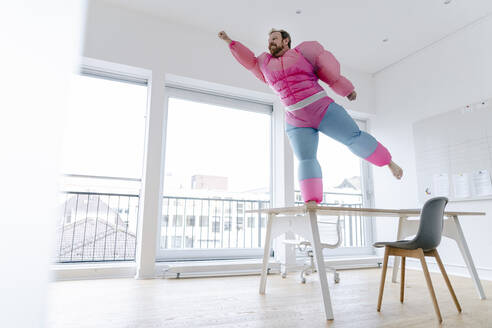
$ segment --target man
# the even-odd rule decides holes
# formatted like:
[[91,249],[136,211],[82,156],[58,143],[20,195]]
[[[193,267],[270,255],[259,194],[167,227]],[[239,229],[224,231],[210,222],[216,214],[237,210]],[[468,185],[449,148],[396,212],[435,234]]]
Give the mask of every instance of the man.
[[257,57],[246,47],[239,42],[231,40],[224,31],[219,32],[218,37],[227,42],[234,57],[260,80],[268,85],[279,95],[282,102],[286,107],[286,132],[299,163],[298,175],[302,197],[305,202],[321,203],[323,194],[321,168],[316,158],[319,131],[346,145],[353,153],[377,166],[387,166],[398,180],[402,178],[403,170],[391,160],[391,156],[387,149],[368,133],[361,131],[343,107],[335,103],[318,83],[319,79],[327,83],[334,92],[352,101],[356,99],[357,95],[351,82],[340,74],[340,65],[332,54],[315,41],[306,41],[291,50],[291,37],[286,31],[272,29],[269,34],[268,47],[270,54],[265,52]]

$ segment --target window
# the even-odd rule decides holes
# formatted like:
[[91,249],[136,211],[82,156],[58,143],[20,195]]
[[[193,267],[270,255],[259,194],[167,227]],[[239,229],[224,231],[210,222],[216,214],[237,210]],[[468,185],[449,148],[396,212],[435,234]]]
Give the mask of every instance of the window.
[[195,226],[195,216],[192,216],[188,215],[187,218],[186,222],[186,226],[191,227]]
[[209,217],[207,216],[200,216],[200,227],[207,227],[208,225]]
[[244,218],[242,217],[237,217],[237,228],[238,230],[242,230],[243,228],[243,224]]
[[84,68],[82,75],[72,75],[70,82],[70,90],[61,151],[61,171],[63,175],[60,181],[62,192],[60,196],[64,219],[60,220],[57,229],[56,262],[68,262],[131,260],[135,259],[136,237],[140,183],[142,173],[145,136],[145,117],[147,106],[147,81],[120,74],[116,75]]
[[[147,105],[147,86],[90,76],[73,75],[70,84],[69,105],[64,132],[62,155],[62,173],[67,174],[91,176],[116,177],[141,179],[143,162],[145,123],[145,116]],[[112,182],[103,181],[107,185]],[[98,183],[91,180],[93,184]]]
[[212,229],[213,232],[215,233],[219,233],[220,231],[220,222],[213,222]]
[[[244,257],[244,249],[260,248],[256,240],[265,233],[264,226],[258,226],[252,221],[247,234],[243,233],[244,210],[255,209],[259,206],[268,207],[270,202],[271,166],[271,118],[272,106],[226,96],[168,87],[166,134],[163,192],[163,200],[166,204],[169,199],[178,197],[182,200],[178,211],[186,216],[186,226],[176,232],[160,228],[160,235],[177,233],[190,240],[187,244],[192,249],[172,251],[173,245],[160,245],[160,259],[206,258],[219,258],[216,252],[207,254],[203,249],[226,249],[229,257],[233,257],[234,251],[241,250]],[[194,222],[189,215],[198,217],[198,226]],[[192,252],[201,248],[203,252]]]
[[181,248],[182,246],[181,247],[182,241],[182,236],[173,236],[172,239],[173,242],[172,243],[174,248]]
[[173,226],[175,226],[179,227],[183,225],[183,216],[181,215],[178,215],[174,216]]
[[230,231],[231,229],[231,219],[230,217],[226,217],[224,221],[224,231]]
[[167,226],[168,225],[169,217],[168,215],[162,215],[161,220],[161,224],[165,226]]
[[185,240],[185,248],[193,248],[193,243],[194,239],[187,236]]

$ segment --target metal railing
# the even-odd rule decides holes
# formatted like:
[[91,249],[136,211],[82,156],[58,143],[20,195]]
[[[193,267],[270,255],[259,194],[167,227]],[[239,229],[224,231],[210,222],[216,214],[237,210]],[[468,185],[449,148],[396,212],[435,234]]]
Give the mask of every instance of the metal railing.
[[[123,261],[131,261],[135,259],[139,205],[139,195],[127,193],[106,193],[75,191],[66,191],[59,194],[62,214],[57,227],[56,240],[55,262],[62,263]],[[267,215],[258,213],[245,213],[249,210],[267,208],[271,205],[268,200],[249,200],[226,198],[207,198],[176,196],[164,196],[162,204],[160,247],[167,249],[257,248],[263,247]],[[366,245],[366,224],[361,216],[349,216],[341,217],[344,240],[341,247],[362,247]],[[325,193],[322,205],[358,207],[362,207],[362,194],[332,193]],[[303,201],[297,201],[295,205],[302,205]],[[295,192],[298,198],[299,192]]]
[[184,197],[164,196],[162,207],[161,232],[161,248],[169,249],[174,248],[261,248],[264,234],[267,215],[258,213],[244,213],[248,210],[269,208],[269,201],[215,198],[202,198]]
[[[163,196],[160,243],[162,249],[181,249],[226,248],[263,248],[262,242],[265,232],[266,214],[244,213],[248,210],[265,208],[269,208],[269,201],[259,200],[225,199],[221,198],[200,198]],[[343,242],[342,247],[362,247],[366,245],[366,225],[364,217],[350,215],[341,217],[342,224]],[[362,207],[362,194],[356,194],[325,192],[324,201],[320,205],[333,206]],[[303,205],[303,201],[297,201],[295,205]]]
[[132,194],[100,193],[90,192],[62,192],[61,197],[61,205],[63,209],[62,218],[58,225],[56,233],[56,246],[55,261],[59,263],[117,261],[130,261],[135,259],[136,243],[136,236],[139,206],[139,196]]

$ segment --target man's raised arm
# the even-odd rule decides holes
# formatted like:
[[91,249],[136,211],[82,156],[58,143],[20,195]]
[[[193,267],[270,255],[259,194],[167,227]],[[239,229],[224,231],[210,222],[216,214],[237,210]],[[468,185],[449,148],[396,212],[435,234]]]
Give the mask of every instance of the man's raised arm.
[[245,46],[239,42],[231,40],[225,32],[221,31],[218,35],[221,39],[228,43],[230,49],[233,55],[240,64],[250,71],[260,80],[266,84],[266,81],[259,67],[258,61],[257,57],[255,57],[254,53]]

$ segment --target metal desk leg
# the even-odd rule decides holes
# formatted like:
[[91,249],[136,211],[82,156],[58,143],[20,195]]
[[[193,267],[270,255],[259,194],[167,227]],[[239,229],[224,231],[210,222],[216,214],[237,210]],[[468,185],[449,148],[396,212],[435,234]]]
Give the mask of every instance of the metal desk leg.
[[[392,274],[392,281],[393,283],[397,283],[397,279],[398,271],[400,263],[400,258],[399,256],[395,256],[394,258]],[[405,222],[406,217],[400,217],[399,219],[397,236],[397,240],[400,240],[404,238],[403,235],[403,230]]]
[[319,232],[317,221],[317,216],[315,211],[309,211],[309,219],[311,231],[314,256],[316,260],[316,265],[319,275],[324,305],[325,313],[327,320],[332,320],[334,319],[331,301],[325,267]]
[[463,231],[459,221],[458,216],[453,216],[452,219],[445,220],[444,225],[443,235],[452,239],[455,240],[459,248],[463,258],[466,264],[471,277],[474,282],[476,288],[479,295],[480,299],[486,299],[483,287],[480,280],[469,249],[465,239]]
[[275,216],[274,214],[269,214],[267,223],[265,239],[264,250],[263,262],[262,267],[260,284],[259,293],[261,294],[265,294],[268,267],[271,247],[272,243],[272,228],[273,220]]

